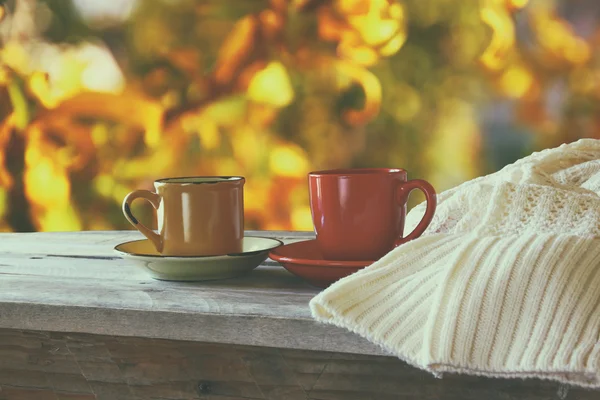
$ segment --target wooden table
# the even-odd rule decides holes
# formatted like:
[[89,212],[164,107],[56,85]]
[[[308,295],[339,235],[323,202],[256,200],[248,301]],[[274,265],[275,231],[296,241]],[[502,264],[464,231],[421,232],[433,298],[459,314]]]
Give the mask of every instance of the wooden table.
[[[600,399],[600,393],[537,380],[492,379],[454,375],[438,379],[385,354],[375,346],[356,335],[340,328],[316,323],[311,317],[307,302],[318,292],[270,260],[248,275],[236,279],[199,283],[162,282],[149,278],[143,270],[116,256],[112,249],[118,243],[139,238],[137,231],[97,232],[0,234],[0,400],[47,400],[211,399],[218,400],[249,399],[342,399],[346,400],[389,399]],[[277,237],[287,242],[308,239],[312,234],[284,232],[250,232],[246,234]]]

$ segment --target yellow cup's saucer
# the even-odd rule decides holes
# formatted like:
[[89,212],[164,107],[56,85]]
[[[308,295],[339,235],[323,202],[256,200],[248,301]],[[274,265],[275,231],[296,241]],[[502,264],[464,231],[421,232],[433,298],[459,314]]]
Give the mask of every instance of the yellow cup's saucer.
[[244,237],[243,242],[243,249],[242,253],[214,256],[164,256],[158,253],[150,241],[146,239],[127,242],[117,245],[114,249],[122,257],[146,269],[153,278],[161,280],[184,281],[197,281],[223,279],[237,276],[252,270],[261,264],[268,256],[269,251],[283,244],[282,242],[276,239],[260,237]]

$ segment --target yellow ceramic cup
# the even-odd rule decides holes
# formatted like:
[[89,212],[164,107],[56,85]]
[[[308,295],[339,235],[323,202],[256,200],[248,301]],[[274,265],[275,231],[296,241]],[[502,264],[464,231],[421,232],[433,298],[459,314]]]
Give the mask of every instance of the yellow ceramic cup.
[[[161,179],[154,182],[155,192],[144,190],[136,190],[127,195],[122,203],[123,212],[128,221],[152,242],[159,253],[174,256],[197,256],[242,253],[244,226],[243,187],[246,180],[242,177],[220,177],[182,177]],[[139,198],[145,199],[157,209],[158,233],[139,222],[131,212],[131,205],[134,200]]]

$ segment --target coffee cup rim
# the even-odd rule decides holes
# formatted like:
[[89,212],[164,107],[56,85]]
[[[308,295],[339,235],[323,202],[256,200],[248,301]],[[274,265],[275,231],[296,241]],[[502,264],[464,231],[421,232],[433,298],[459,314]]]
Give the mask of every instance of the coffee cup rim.
[[211,184],[231,182],[236,182],[245,181],[245,178],[241,176],[185,176],[183,177],[173,177],[161,178],[154,181],[155,183],[160,184],[166,184],[185,185],[189,184],[193,185],[204,184]]
[[309,172],[309,176],[339,176],[362,175],[387,174],[406,173],[406,170],[399,168],[342,168],[338,169],[322,170]]

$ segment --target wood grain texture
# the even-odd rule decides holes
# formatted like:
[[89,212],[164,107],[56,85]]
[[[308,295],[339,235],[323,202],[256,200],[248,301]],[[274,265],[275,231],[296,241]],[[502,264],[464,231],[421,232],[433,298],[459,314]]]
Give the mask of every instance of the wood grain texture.
[[435,400],[570,400],[598,400],[600,392],[569,387],[548,381],[496,379],[451,375],[439,380],[392,357],[203,343],[197,342],[95,335],[41,332],[0,329],[0,400],[142,400],[151,399],[174,400],[190,399],[235,400],[247,399],[276,400],[393,400],[404,399]]
[[[158,281],[149,277],[144,270],[120,258],[112,249],[119,243],[142,238],[137,231],[0,234],[0,328],[158,338],[325,351],[348,352],[366,354],[384,354],[378,347],[350,332],[336,327],[316,323],[311,316],[307,303],[318,291],[270,260],[243,277],[219,281],[187,283]],[[312,238],[312,232],[247,232],[247,235],[277,237],[287,243]]]

